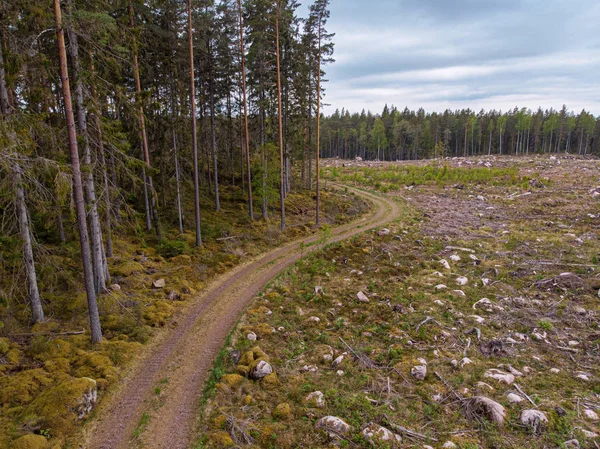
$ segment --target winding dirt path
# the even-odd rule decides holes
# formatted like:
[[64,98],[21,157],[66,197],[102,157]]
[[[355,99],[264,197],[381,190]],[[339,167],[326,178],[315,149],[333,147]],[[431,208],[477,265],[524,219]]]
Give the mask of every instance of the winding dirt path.
[[[267,283],[301,257],[300,242],[308,244],[317,242],[321,236],[315,235],[271,251],[219,277],[195,299],[193,303],[180,318],[177,327],[164,333],[152,343],[123,382],[121,388],[102,406],[97,419],[87,428],[87,449],[121,449],[135,447],[158,449],[187,449],[191,447],[198,423],[198,409],[204,385],[214,361],[227,336],[246,307]],[[398,217],[400,213],[399,205],[392,200],[356,189],[348,189],[372,202],[375,207],[370,215],[359,220],[333,229],[331,238],[328,243],[342,240],[384,224]],[[168,379],[162,405],[156,410],[151,410],[152,396],[161,379]],[[144,411],[150,413],[151,418],[140,439],[132,441],[133,433]],[[317,244],[303,248],[305,253],[317,249]]]

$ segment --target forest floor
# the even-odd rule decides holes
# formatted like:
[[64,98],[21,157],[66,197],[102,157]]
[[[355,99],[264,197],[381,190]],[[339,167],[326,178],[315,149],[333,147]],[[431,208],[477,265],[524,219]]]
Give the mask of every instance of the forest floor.
[[318,448],[341,447],[494,449],[600,447],[600,160],[557,156],[463,158],[443,161],[381,163],[332,160],[324,163],[324,173],[332,180],[380,191],[399,205],[401,218],[381,228],[326,246],[323,250],[306,256],[255,297],[215,364],[200,414],[199,448],[243,447],[252,448]]
[[[278,220],[249,222],[241,189],[224,186],[221,192],[222,212],[216,213],[209,192],[201,198],[203,247],[194,248],[195,235],[187,230],[182,236],[177,231],[177,217],[163,204],[163,239],[158,241],[153,231],[146,232],[141,226],[144,217],[137,217],[129,204],[123,203],[121,220],[116,224],[113,235],[115,254],[108,262],[112,278],[110,290],[98,298],[104,341],[98,345],[91,345],[88,332],[87,307],[82,283],[77,241],[72,232],[68,232],[66,245],[57,241],[53,222],[36,221],[35,232],[39,244],[36,248],[36,267],[47,321],[30,327],[29,307],[19,291],[24,284],[19,239],[0,237],[0,448],[30,448],[31,444],[52,449],[80,447],[82,418],[93,421],[136,365],[157,350],[159,342],[174,341],[171,336],[180,333],[183,325],[189,326],[188,312],[197,306],[196,299],[218,277],[274,249],[311,236],[319,240],[323,232],[314,227],[314,193],[307,191],[292,192],[287,198],[287,231],[280,232]],[[323,192],[322,220],[330,227],[343,225],[356,220],[369,210],[369,204],[360,197],[333,188]],[[147,418],[141,411],[125,438],[126,442],[140,431],[136,422]],[[188,201],[184,203],[186,217],[193,217],[193,205]],[[119,428],[126,428],[125,417],[119,417]],[[94,402],[100,405],[87,417]],[[135,397],[143,399],[145,391],[138,391]],[[158,390],[167,388],[159,382]],[[186,199],[194,198],[189,191]]]

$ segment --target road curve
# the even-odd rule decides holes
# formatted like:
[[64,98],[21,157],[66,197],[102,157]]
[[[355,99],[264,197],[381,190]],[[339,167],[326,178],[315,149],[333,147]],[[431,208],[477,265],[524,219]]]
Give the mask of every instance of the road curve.
[[[320,235],[314,235],[273,250],[220,276],[200,294],[179,318],[177,326],[152,342],[123,381],[121,387],[111,397],[107,397],[96,418],[86,429],[87,449],[121,449],[139,447],[154,449],[189,449],[193,444],[198,424],[198,409],[204,385],[217,355],[228,335],[242,313],[252,300],[267,283],[301,257],[300,243],[305,242],[304,253],[317,249],[318,245],[305,246],[319,241]],[[348,187],[351,191],[373,203],[375,208],[369,215],[351,223],[333,229],[328,243],[343,240],[389,222],[399,216],[400,208],[394,200]],[[155,388],[162,379],[168,379],[160,408],[151,411],[151,403]],[[134,430],[144,412],[150,413],[150,420],[143,434],[135,441],[131,440]]]

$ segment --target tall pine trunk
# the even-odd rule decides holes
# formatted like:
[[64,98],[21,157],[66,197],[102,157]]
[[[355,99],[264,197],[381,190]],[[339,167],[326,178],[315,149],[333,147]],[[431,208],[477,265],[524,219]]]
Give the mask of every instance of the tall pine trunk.
[[67,8],[69,19],[67,27],[67,33],[69,40],[69,51],[71,56],[75,86],[75,99],[77,107],[77,122],[79,130],[80,142],[83,147],[82,156],[83,174],[83,185],[85,197],[89,211],[87,215],[89,223],[92,259],[94,274],[94,284],[98,294],[106,289],[108,269],[102,241],[102,232],[98,210],[92,167],[91,154],[87,122],[87,113],[84,103],[84,95],[82,78],[82,71],[79,53],[78,38],[73,29],[72,6],[72,0],[69,0]]
[[197,130],[197,125],[195,95],[195,75],[194,62],[193,39],[193,30],[192,5],[191,0],[188,0],[187,4],[188,14],[188,44],[190,67],[190,101],[192,125],[192,137],[194,173],[195,217],[196,239],[196,246],[202,246],[201,229],[200,201],[199,182],[198,153]]
[[79,235],[84,276],[84,281],[87,299],[90,322],[92,343],[98,343],[102,341],[102,334],[97,304],[96,292],[94,286],[93,271],[86,217],[86,210],[84,201],[81,172],[74,116],[73,111],[67,65],[67,58],[65,46],[64,31],[62,27],[62,20],[60,0],[53,1],[57,37],[60,71],[69,142],[73,183],[73,189]]
[[16,193],[16,203],[19,226],[23,247],[23,259],[25,267],[27,282],[28,297],[32,313],[32,322],[35,323],[43,322],[45,318],[40,297],[37,280],[30,229],[22,177],[22,168],[15,164],[12,169],[13,173]]
[[282,231],[286,229],[285,216],[284,167],[283,142],[283,123],[281,75],[280,60],[279,27],[280,1],[277,0],[276,4],[275,21],[276,49],[277,90],[278,100],[278,117],[280,169],[280,200],[281,222],[281,229]]
[[244,28],[243,21],[242,0],[238,0],[239,20],[240,46],[241,70],[241,77],[243,101],[244,136],[245,150],[246,172],[248,192],[248,202],[249,216],[252,221],[254,220],[252,189],[252,181],[250,155],[250,144],[249,133],[248,114],[247,99],[246,78],[245,55],[245,49],[243,33]]
[[317,98],[316,123],[316,200],[316,225],[320,226],[320,119],[321,97],[321,44],[322,34],[321,17],[319,17],[318,28],[318,43],[317,66],[317,90],[316,94]]
[[[151,173],[149,173],[151,166],[147,133],[145,123],[144,109],[141,96],[142,95],[138,56],[138,47],[137,38],[135,34],[134,12],[132,0],[129,0],[129,11],[130,27],[133,33],[133,71],[136,87],[136,101],[138,104],[138,115],[143,156],[146,167],[144,178],[146,193],[148,200],[146,203],[146,214],[154,224],[156,235],[160,240],[161,234],[157,208],[158,202],[154,188]],[[151,230],[151,224],[147,222],[147,229]]]

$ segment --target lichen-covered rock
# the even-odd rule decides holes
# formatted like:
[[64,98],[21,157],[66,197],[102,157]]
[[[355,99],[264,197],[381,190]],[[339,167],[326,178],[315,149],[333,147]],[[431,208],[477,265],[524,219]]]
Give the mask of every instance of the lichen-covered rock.
[[320,391],[316,391],[311,393],[305,398],[305,402],[307,406],[312,407],[319,408],[323,408],[325,405],[324,394]]
[[513,384],[515,380],[515,376],[511,373],[507,373],[497,369],[489,369],[484,375],[484,377],[491,378],[503,383],[509,385]]
[[11,449],[44,449],[48,448],[48,442],[45,437],[40,435],[30,434],[21,437],[13,441],[10,446]]
[[250,375],[249,377],[255,380],[259,380],[262,379],[273,372],[273,368],[267,361],[263,360],[259,360],[255,362],[250,366]]
[[538,410],[524,410],[521,414],[520,419],[522,424],[527,425],[525,426],[532,427],[537,426],[541,424],[548,423],[549,421],[545,413]]
[[277,407],[273,410],[272,415],[274,418],[282,420],[289,420],[292,416],[292,410],[291,406],[287,403],[282,403],[277,405]]
[[335,437],[339,435],[345,435],[349,433],[351,429],[350,425],[340,418],[333,416],[325,416],[317,421],[315,425],[315,429],[325,429],[329,435]]
[[159,280],[155,280],[152,284],[152,287],[155,289],[160,289],[165,288],[166,284],[166,281],[163,279],[157,279]]
[[388,429],[379,425],[375,423],[370,423],[363,429],[362,434],[365,439],[369,441],[373,446],[377,447],[381,447],[381,445],[385,445],[388,447],[396,447],[402,440],[402,438]]
[[53,435],[64,435],[72,431],[78,422],[83,419],[92,411],[96,404],[97,398],[97,384],[95,380],[88,378],[79,378],[66,381],[56,386],[45,391],[34,400],[27,408],[27,414],[38,418],[41,426],[51,430]]
[[425,378],[427,374],[427,366],[425,365],[421,365],[417,366],[414,366],[411,370],[411,375],[417,379],[423,381]]
[[134,274],[144,272],[144,267],[140,263],[133,261],[127,261],[115,268],[113,272],[115,276],[122,277],[128,277]]

